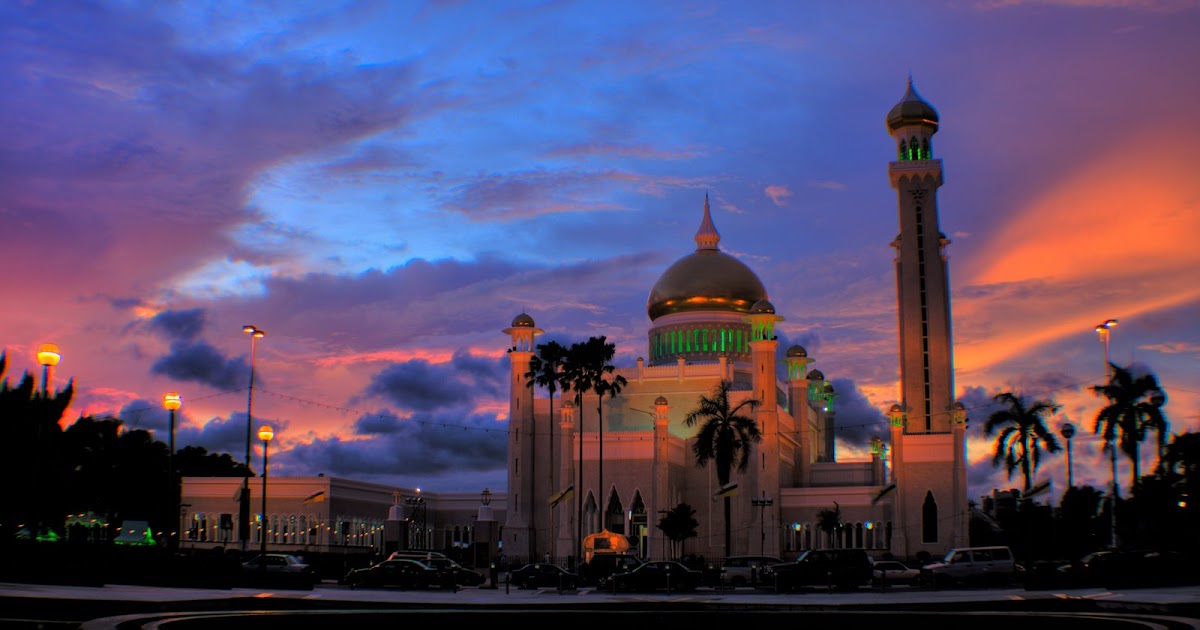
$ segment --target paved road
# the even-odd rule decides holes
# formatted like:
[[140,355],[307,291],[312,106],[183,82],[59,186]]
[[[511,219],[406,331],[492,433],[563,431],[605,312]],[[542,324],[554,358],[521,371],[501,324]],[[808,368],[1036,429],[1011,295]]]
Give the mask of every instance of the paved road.
[[816,626],[875,627],[909,619],[913,623],[970,623],[972,630],[1019,626],[1023,630],[1123,627],[1200,629],[1200,586],[1122,590],[1090,589],[1027,591],[1019,588],[997,589],[930,590],[899,587],[844,593],[815,592],[780,594],[751,589],[702,590],[685,594],[615,594],[587,589],[572,591],[469,588],[453,591],[354,590],[325,583],[311,590],[188,589],[117,585],[86,587],[0,583],[0,627],[97,630],[123,630],[152,626],[177,629],[214,628],[237,630],[244,628],[313,626],[332,627],[425,623],[486,628],[586,623],[591,627],[599,617],[624,629],[678,627],[684,622],[702,628],[716,624],[775,623],[804,623]]

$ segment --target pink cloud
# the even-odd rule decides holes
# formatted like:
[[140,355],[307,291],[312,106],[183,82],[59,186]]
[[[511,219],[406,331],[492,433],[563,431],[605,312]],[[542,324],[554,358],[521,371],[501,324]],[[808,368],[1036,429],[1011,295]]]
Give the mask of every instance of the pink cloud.
[[783,206],[787,198],[791,197],[793,194],[789,188],[785,185],[769,185],[764,190],[764,194],[771,199],[776,206]]

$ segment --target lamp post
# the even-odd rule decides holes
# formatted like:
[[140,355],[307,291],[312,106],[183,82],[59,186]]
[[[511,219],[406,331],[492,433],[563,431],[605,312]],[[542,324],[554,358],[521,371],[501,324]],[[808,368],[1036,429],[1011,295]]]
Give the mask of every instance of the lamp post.
[[766,497],[764,490],[761,498],[752,498],[752,505],[760,508],[760,555],[765,555],[765,509],[773,504],[773,498]]
[[243,332],[250,335],[251,343],[251,357],[248,395],[245,468],[243,478],[243,484],[239,504],[240,517],[239,522],[239,536],[243,553],[246,551],[250,532],[250,520],[249,516],[250,508],[249,481],[251,462],[252,422],[252,407],[255,370],[256,340],[265,336],[264,331],[252,325],[244,325]]
[[[170,497],[170,504],[173,510],[172,514],[179,511],[179,491],[177,474],[174,462],[175,450],[176,412],[181,406],[181,398],[178,392],[170,392],[164,395],[163,404],[165,409],[169,411],[169,447],[168,462]],[[168,547],[173,551],[178,549],[179,537],[183,534],[180,528],[174,536],[168,538]]]
[[1060,432],[1066,442],[1066,459],[1068,482],[1068,488],[1073,487],[1072,451],[1071,440],[1075,433],[1075,427],[1069,422],[1063,424],[1060,428]]
[[[1119,497],[1119,490],[1117,476],[1117,448],[1115,430],[1110,445],[1111,475],[1112,473],[1111,488],[1111,532],[1110,543],[1112,548],[1116,549],[1119,544],[1117,529],[1117,504]],[[1103,346],[1106,378],[1106,385],[1112,378],[1109,352],[1111,329],[1118,324],[1118,319],[1108,319],[1094,328],[1100,339]]]
[[49,385],[53,367],[60,361],[61,357],[58,346],[52,343],[41,344],[36,356],[39,362],[43,367],[43,386],[42,393],[44,398],[48,397]]
[[263,441],[263,457],[264,463],[262,475],[261,504],[262,502],[261,518],[262,526],[260,529],[261,533],[260,566],[265,573],[267,566],[266,558],[267,544],[268,525],[267,512],[267,488],[268,466],[268,451],[269,443],[274,435],[273,429],[269,425],[265,425],[259,429],[258,436]]
[[[420,517],[420,531],[415,538],[410,529],[409,533],[409,544],[410,548],[418,541],[421,545],[421,549],[428,549],[428,545],[425,539],[426,517],[425,503],[423,498],[419,495],[405,498],[405,504],[412,506],[412,511],[408,520],[415,525],[418,514]],[[490,502],[490,491],[487,496]],[[415,489],[420,494],[420,488]]]

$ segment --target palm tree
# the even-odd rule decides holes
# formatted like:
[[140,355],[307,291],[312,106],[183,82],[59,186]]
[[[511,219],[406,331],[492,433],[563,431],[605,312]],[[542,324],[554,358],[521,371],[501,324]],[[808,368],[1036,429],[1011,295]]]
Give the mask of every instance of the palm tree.
[[579,473],[577,481],[577,523],[576,552],[582,559],[582,532],[584,491],[583,493],[583,442],[582,438],[583,416],[583,398],[585,394],[594,390],[598,377],[598,370],[593,368],[597,363],[604,364],[598,357],[603,348],[605,337],[600,337],[598,344],[594,336],[586,342],[574,343],[568,348],[563,359],[559,382],[565,391],[569,389],[573,392],[577,409],[579,413],[579,430],[578,434],[579,454],[578,459]]
[[[603,521],[607,512],[605,499],[606,494],[603,484],[603,424],[602,413],[604,395],[615,397],[628,382],[624,377],[615,373],[615,366],[610,363],[615,355],[615,343],[605,341],[607,336],[589,337],[582,350],[582,370],[585,382],[590,383],[590,389],[596,393],[598,398],[597,404],[598,420],[597,428],[598,438],[598,495],[602,500],[599,507],[602,517],[602,529],[606,529],[606,525]],[[606,379],[607,375],[612,375],[612,379]]]
[[1156,434],[1156,440],[1161,463],[1162,451],[1166,443],[1167,423],[1161,409],[1165,398],[1154,375],[1150,372],[1136,378],[1128,367],[1123,368],[1111,363],[1111,376],[1107,384],[1091,387],[1094,393],[1106,397],[1110,403],[1098,412],[1093,430],[1095,434],[1103,429],[1105,442],[1104,451],[1109,453],[1119,439],[1120,450],[1128,456],[1132,463],[1132,473],[1131,488],[1137,485],[1140,475],[1140,443],[1145,440],[1147,432],[1153,430]]
[[578,424],[579,430],[576,434],[579,450],[578,462],[579,472],[576,482],[577,487],[575,492],[577,499],[577,528],[575,544],[575,552],[578,558],[582,559],[582,518],[584,494],[582,481],[583,475],[583,442],[582,438],[583,416],[582,400],[584,392],[591,390],[591,384],[583,370],[583,343],[574,343],[568,349],[563,359],[560,381],[564,391],[570,390],[574,394],[575,406],[579,414]]
[[[556,341],[536,345],[537,352],[531,357],[529,370],[525,375],[527,387],[541,386],[547,389],[549,396],[549,457],[548,476],[550,481],[549,492],[554,493],[560,490],[554,486],[554,464],[555,446],[553,436],[555,424],[553,410],[555,395],[560,385],[561,376],[559,368],[568,350]],[[553,508],[547,512],[548,522],[549,549],[553,544]],[[532,425],[536,426],[536,420]]]
[[990,436],[999,429],[993,459],[993,466],[998,467],[1003,461],[1010,480],[1015,470],[1020,467],[1024,480],[1024,494],[1028,494],[1032,485],[1032,477],[1039,466],[1043,443],[1047,452],[1053,453],[1062,450],[1056,437],[1047,427],[1042,417],[1056,413],[1060,406],[1051,400],[1036,400],[1030,405],[1024,397],[1008,392],[996,394],[992,400],[1006,406],[989,415],[985,425],[985,435]]
[[696,510],[686,503],[680,503],[674,508],[664,511],[659,511],[663,514],[656,527],[661,530],[665,538],[671,540],[673,552],[678,545],[676,557],[679,558],[683,557],[685,539],[698,536],[697,528],[699,524],[695,517]]
[[836,543],[835,533],[839,530],[842,524],[840,512],[840,506],[835,500],[833,509],[824,509],[819,511],[816,516],[818,529],[826,534],[826,543],[832,547],[839,547]]
[[[728,380],[723,380],[715,387],[713,397],[701,396],[697,407],[685,416],[685,424],[690,427],[701,422],[693,448],[698,467],[705,467],[710,460],[715,461],[718,482],[723,489],[729,482],[732,470],[736,467],[739,473],[746,470],[754,445],[763,439],[754,417],[740,414],[744,411],[753,411],[760,403],[759,399],[745,398],[735,406],[731,403],[729,394],[734,384]],[[730,553],[731,537],[731,497],[727,494],[724,498],[725,536],[725,553]]]

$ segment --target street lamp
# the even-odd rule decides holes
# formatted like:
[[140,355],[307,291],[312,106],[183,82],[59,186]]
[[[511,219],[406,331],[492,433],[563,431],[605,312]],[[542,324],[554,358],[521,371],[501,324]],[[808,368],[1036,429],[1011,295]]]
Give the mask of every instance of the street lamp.
[[773,498],[766,496],[764,490],[761,498],[752,498],[752,505],[760,508],[760,555],[765,555],[765,509],[773,504]]
[[[409,548],[414,547],[418,542],[421,546],[420,549],[428,549],[425,530],[427,522],[426,506],[423,498],[418,494],[417,496],[405,497],[405,504],[412,506],[412,510],[407,520],[416,525],[418,514],[420,517],[420,530],[415,538],[410,528],[409,535]],[[490,502],[490,491],[486,495]],[[415,492],[420,493],[420,489],[418,487]]]
[[[1111,486],[1111,532],[1110,543],[1112,548],[1117,549],[1119,542],[1117,528],[1117,504],[1119,497],[1119,491],[1117,475],[1117,453],[1116,434],[1114,430],[1110,445],[1111,473],[1112,477]],[[1106,377],[1106,385],[1112,378],[1112,368],[1109,356],[1111,329],[1118,325],[1118,320],[1109,318],[1094,328],[1103,345]]]
[[[178,392],[170,392],[164,395],[163,405],[169,412],[169,449],[168,462],[170,495],[170,503],[173,507],[174,511],[178,512],[179,492],[177,473],[174,462],[175,450],[176,412],[181,406],[181,398]],[[173,550],[177,549],[182,530],[182,525],[174,537],[168,538],[168,545]]]
[[246,551],[250,530],[250,521],[249,516],[250,508],[249,479],[251,463],[252,421],[252,405],[255,370],[256,340],[265,336],[264,331],[252,325],[244,325],[243,332],[250,335],[251,343],[251,357],[248,396],[246,443],[246,465],[243,477],[243,484],[239,504],[240,517],[239,522],[239,536],[243,553]]
[[53,366],[57,365],[61,358],[58,346],[52,343],[41,344],[36,356],[39,362],[43,367],[43,398],[48,397],[49,384]]
[[260,561],[262,569],[265,573],[267,566],[266,558],[268,526],[267,511],[267,488],[268,466],[268,451],[269,443],[274,435],[273,429],[269,425],[265,425],[259,429],[258,436],[262,441],[264,451],[263,455],[264,463],[262,478],[261,500],[262,504],[261,517],[262,526],[260,529],[261,533],[260,538],[261,538]]
[[1060,432],[1066,442],[1066,458],[1068,481],[1068,488],[1073,487],[1072,451],[1071,440],[1075,433],[1075,427],[1069,422],[1063,424],[1060,428]]

